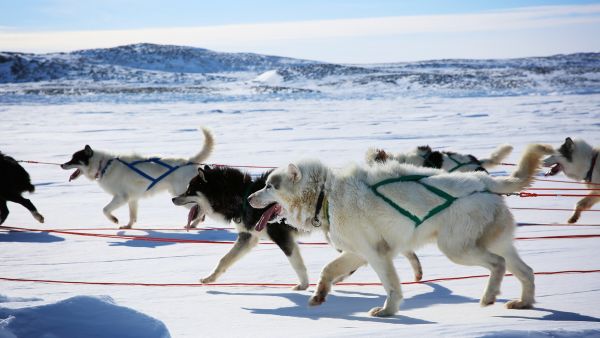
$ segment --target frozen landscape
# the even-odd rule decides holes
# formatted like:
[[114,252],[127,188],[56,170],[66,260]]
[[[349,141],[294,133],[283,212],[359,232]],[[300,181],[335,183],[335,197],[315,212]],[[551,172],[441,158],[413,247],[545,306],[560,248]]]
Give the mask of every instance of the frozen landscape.
[[[111,152],[188,157],[202,147],[201,125],[212,129],[217,145],[208,163],[236,165],[280,166],[301,158],[315,157],[334,167],[362,161],[368,147],[378,147],[398,152],[422,145],[486,157],[499,144],[510,143],[515,149],[506,162],[515,164],[528,142],[550,143],[558,147],[567,136],[582,138],[595,145],[600,145],[600,54],[578,54],[510,60],[447,60],[377,65],[338,65],[261,55],[218,53],[195,48],[141,44],[110,49],[43,55],[0,52],[0,151],[22,160],[61,163],[86,144]],[[0,337],[282,337],[313,336],[600,337],[600,273],[577,273],[536,276],[537,306],[531,310],[507,310],[503,303],[516,297],[521,288],[513,277],[505,277],[498,303],[482,309],[478,302],[486,280],[478,278],[403,285],[405,301],[396,317],[370,318],[366,311],[384,302],[384,289],[376,285],[338,285],[323,305],[312,309],[307,304],[311,291],[292,291],[290,287],[197,285],[199,277],[206,277],[231,244],[197,243],[193,240],[234,241],[237,234],[226,225],[207,218],[201,230],[183,231],[188,209],[173,206],[167,193],[141,201],[137,230],[118,230],[102,215],[102,208],[111,198],[93,182],[82,179],[68,183],[70,173],[55,165],[23,163],[37,188],[30,197],[47,220],[39,225],[23,207],[10,204],[11,213],[4,226],[41,229],[73,229],[72,232],[174,239],[191,242],[148,241],[118,237],[106,238],[47,232],[0,231]],[[600,205],[582,215],[578,225],[564,226],[569,210],[531,210],[522,208],[572,209],[577,197],[506,197],[518,222],[531,225],[518,227],[516,237],[600,234]],[[518,239],[517,246],[524,260],[537,272],[600,269],[600,238]],[[278,247],[264,243],[232,267],[218,283],[295,283],[296,276]],[[452,264],[433,244],[419,250],[425,280],[487,274],[486,269]],[[311,282],[316,283],[321,268],[338,253],[327,245],[300,244]],[[12,278],[83,282],[178,284],[174,286],[93,285],[8,281]],[[370,267],[362,267],[346,283],[380,282]],[[403,256],[395,260],[402,282],[412,282],[412,270]],[[537,181],[535,188],[585,188],[579,184]],[[491,171],[494,176],[510,174],[512,166],[500,166]],[[303,237],[301,242],[324,242],[322,234]],[[120,208],[115,215],[126,220],[127,208]],[[561,174],[551,179],[570,181]],[[247,168],[256,175],[264,169]]]

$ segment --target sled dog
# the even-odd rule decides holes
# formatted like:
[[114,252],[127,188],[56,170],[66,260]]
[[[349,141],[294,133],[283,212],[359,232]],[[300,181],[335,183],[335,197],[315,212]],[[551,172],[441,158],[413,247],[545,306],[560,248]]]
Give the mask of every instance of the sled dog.
[[399,252],[414,250],[428,242],[436,242],[439,248],[449,259],[458,264],[483,266],[492,273],[480,302],[484,306],[494,304],[506,269],[512,272],[522,284],[521,298],[506,303],[508,308],[520,309],[531,308],[534,303],[534,271],[522,261],[513,244],[515,222],[501,194],[516,192],[530,185],[543,156],[552,153],[552,146],[530,145],[526,150],[515,172],[509,177],[492,177],[482,172],[446,173],[438,169],[423,168],[395,162],[367,168],[352,166],[334,171],[316,160],[305,160],[275,170],[268,176],[265,187],[249,196],[249,203],[256,208],[268,208],[264,213],[286,218],[289,224],[304,231],[322,230],[327,234],[334,246],[343,252],[323,268],[317,288],[309,302],[313,306],[324,302],[333,281],[367,263],[375,270],[386,290],[387,298],[383,306],[370,309],[371,316],[392,316],[398,311],[402,298],[400,282],[393,263],[394,256]]
[[485,171],[498,165],[510,154],[513,148],[509,145],[501,145],[487,158],[479,160],[474,155],[467,155],[444,151],[434,151],[428,146],[420,146],[410,152],[404,153],[392,154],[381,149],[370,148],[365,155],[367,164],[372,165],[378,163],[384,163],[389,160],[398,161],[396,162],[411,164],[422,167],[437,168],[449,172],[460,171],[458,172],[479,171]]
[[97,181],[101,188],[114,197],[103,209],[103,213],[108,219],[118,225],[119,221],[111,212],[128,203],[129,209],[129,222],[120,228],[131,228],[137,220],[138,199],[166,190],[173,196],[181,195],[186,189],[189,182],[197,173],[198,165],[207,159],[211,153],[214,145],[214,138],[208,129],[202,128],[205,140],[202,150],[190,158],[172,158],[144,157],[137,155],[117,155],[94,149],[87,145],[81,150],[74,153],[69,161],[61,165],[64,170],[76,169],[70,177],[69,181],[76,179],[82,175],[91,180]]
[[7,202],[12,202],[20,204],[29,210],[35,219],[40,223],[44,223],[44,217],[38,212],[36,208],[30,200],[21,196],[25,192],[34,192],[35,188],[31,183],[30,177],[26,170],[13,158],[0,152],[0,226],[7,219],[9,212]]
[[567,223],[576,223],[580,217],[582,212],[592,208],[592,206],[600,201],[600,172],[600,165],[599,161],[600,147],[594,148],[583,140],[579,139],[574,140],[569,137],[567,137],[562,145],[550,156],[544,160],[544,165],[551,168],[545,175],[552,176],[557,174],[562,171],[569,178],[579,181],[584,181],[589,189],[599,189],[590,191],[589,196],[587,196],[577,202],[573,213]]

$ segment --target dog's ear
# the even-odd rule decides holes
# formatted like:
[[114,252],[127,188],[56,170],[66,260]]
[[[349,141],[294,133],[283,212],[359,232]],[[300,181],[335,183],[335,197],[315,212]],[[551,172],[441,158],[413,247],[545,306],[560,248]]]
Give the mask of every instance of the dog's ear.
[[288,173],[293,184],[301,180],[302,175],[299,168],[295,165],[291,163],[288,166]]
[[206,180],[204,172],[202,168],[198,168],[198,177],[205,183],[207,183],[207,180]]
[[573,141],[570,137],[567,137],[565,140],[564,144],[571,149],[573,149],[575,145]]
[[88,145],[87,144],[84,148],[84,154],[89,157],[93,156],[93,152],[92,148]]

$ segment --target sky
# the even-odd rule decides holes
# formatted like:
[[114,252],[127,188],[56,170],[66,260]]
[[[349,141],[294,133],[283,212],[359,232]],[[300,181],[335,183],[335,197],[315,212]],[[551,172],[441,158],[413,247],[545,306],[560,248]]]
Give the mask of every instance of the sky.
[[408,61],[449,58],[504,58],[600,51],[600,0],[393,0],[340,0],[320,1],[314,0],[292,1],[256,0],[250,1],[232,0],[210,1],[176,0],[165,1],[149,0],[23,0],[19,1],[0,1],[0,50],[43,53],[107,47],[144,42],[193,46],[228,52],[251,52],[341,63],[363,63]]

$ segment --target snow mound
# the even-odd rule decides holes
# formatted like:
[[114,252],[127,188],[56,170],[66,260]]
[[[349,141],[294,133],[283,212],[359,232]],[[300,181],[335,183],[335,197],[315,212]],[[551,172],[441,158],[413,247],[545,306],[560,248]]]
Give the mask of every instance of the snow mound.
[[255,82],[260,82],[262,83],[274,85],[282,83],[284,80],[283,76],[279,74],[277,70],[271,70],[261,74],[254,79]]
[[89,338],[118,337],[170,338],[169,332],[165,325],[160,321],[129,308],[116,305],[110,297],[77,296],[53,304],[17,309],[0,308],[0,338],[26,337],[31,338],[47,338],[51,337],[72,338],[84,337]]

